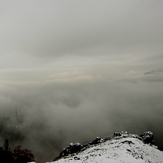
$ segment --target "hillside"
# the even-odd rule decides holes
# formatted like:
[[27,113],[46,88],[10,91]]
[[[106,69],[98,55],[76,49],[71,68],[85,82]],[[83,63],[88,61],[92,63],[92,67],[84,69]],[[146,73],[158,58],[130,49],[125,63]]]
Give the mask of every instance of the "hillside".
[[78,144],[80,143],[75,144],[71,144],[60,153],[60,155],[51,163],[88,163],[92,162],[97,163],[103,163],[107,162],[114,163],[163,163],[163,152],[157,149],[157,148],[154,144],[153,137],[153,133],[149,131],[145,132],[139,136],[134,134],[129,134],[126,132],[117,132],[111,137],[101,138],[97,138],[91,142],[87,144],[83,145]]

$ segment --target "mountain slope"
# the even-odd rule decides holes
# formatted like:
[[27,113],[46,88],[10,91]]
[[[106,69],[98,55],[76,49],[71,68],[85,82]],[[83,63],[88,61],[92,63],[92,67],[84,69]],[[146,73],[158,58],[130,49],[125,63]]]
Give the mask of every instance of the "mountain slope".
[[[107,162],[112,163],[163,163],[163,152],[157,149],[157,147],[153,145],[153,135],[151,132],[147,132],[140,135],[140,136],[132,134],[124,133],[116,133],[110,138],[97,138],[93,141],[92,142],[87,144],[87,145],[82,146],[78,144],[74,145],[72,144],[61,152],[62,157],[58,157],[54,163],[88,163],[92,162],[97,163],[103,163]],[[77,151],[75,152],[74,147],[84,147]],[[70,151],[70,149],[74,149]],[[148,143],[150,144],[145,144]]]

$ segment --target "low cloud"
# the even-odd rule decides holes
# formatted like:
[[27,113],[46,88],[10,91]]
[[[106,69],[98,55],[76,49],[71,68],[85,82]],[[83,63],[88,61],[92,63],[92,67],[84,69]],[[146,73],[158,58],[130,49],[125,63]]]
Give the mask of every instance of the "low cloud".
[[163,70],[161,69],[157,69],[159,70],[152,70],[144,73],[144,75],[157,74],[162,74],[163,72]]
[[[15,118],[15,107],[18,115],[22,120],[22,122],[19,126],[19,130],[23,134],[24,138],[20,143],[34,151],[39,156],[44,155],[44,159],[49,158],[53,159],[54,155],[57,155],[60,150],[71,142],[86,142],[97,136],[102,136],[111,134],[115,131],[124,130],[138,134],[145,130],[152,130],[155,134],[156,141],[157,141],[160,148],[163,148],[163,144],[159,136],[163,136],[161,132],[161,128],[159,124],[163,124],[162,117],[162,108],[163,104],[162,100],[163,92],[161,84],[141,81],[133,82],[121,80],[109,82],[100,80],[95,82],[94,81],[82,80],[83,81],[67,82],[49,82],[33,84],[15,84],[5,85],[5,87],[1,87],[1,95],[0,99],[1,103],[1,117],[6,117]],[[45,151],[53,151],[46,156],[45,155]]]

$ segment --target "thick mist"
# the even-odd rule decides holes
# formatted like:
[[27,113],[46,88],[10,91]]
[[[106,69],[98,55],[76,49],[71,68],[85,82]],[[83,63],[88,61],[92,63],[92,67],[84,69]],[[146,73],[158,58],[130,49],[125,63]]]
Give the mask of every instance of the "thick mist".
[[[132,80],[124,79],[113,81],[106,80],[104,81],[100,80],[96,81],[90,80],[62,82],[55,81],[33,84],[34,83],[2,85],[1,94],[0,100],[1,104],[1,117],[9,117],[13,119],[15,118],[15,110],[16,108],[18,118],[21,119],[18,129],[23,136],[23,140],[19,139],[15,142],[11,142],[11,144],[18,143],[32,150],[39,159],[53,159],[61,149],[71,142],[80,142],[82,143],[87,142],[97,136],[111,135],[115,131],[127,130],[129,132],[136,133],[138,134],[144,131],[149,130],[153,131],[155,135],[155,139],[158,146],[163,150],[163,143],[161,138],[163,134],[161,131],[161,124],[163,123],[162,116],[162,108],[163,104],[162,100],[163,94],[162,81],[152,81],[152,77],[156,80],[157,76],[149,75],[142,75],[142,77],[133,78]],[[159,77],[163,79],[163,75],[159,73]]]
[[138,134],[146,130],[151,130],[155,135],[155,140],[160,149],[163,149],[163,144],[162,140],[163,134],[161,126],[163,122],[162,118],[163,76],[163,31],[163,9],[162,11],[163,1],[155,1],[151,0],[145,1],[139,0],[135,1],[127,0],[101,0],[84,0],[80,1],[72,0],[50,0],[46,1],[40,0],[29,1],[15,0],[0,0],[0,96],[0,144],[3,145],[4,138],[8,138],[11,146],[20,145],[33,151],[39,162],[51,161],[63,148],[71,142],[87,142],[97,136],[102,136],[109,135],[116,131],[126,130],[130,132]]

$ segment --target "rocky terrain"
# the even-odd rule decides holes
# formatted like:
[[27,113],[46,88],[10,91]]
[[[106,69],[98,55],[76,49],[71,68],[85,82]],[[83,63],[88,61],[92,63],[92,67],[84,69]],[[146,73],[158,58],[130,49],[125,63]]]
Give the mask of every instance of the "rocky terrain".
[[163,163],[163,152],[159,150],[158,150],[157,146],[154,145],[154,137],[152,132],[150,130],[139,135],[131,134],[130,134],[126,132],[115,132],[112,137],[106,137],[102,138],[98,137],[91,142],[90,142],[86,144],[82,145],[79,143],[72,144],[74,143],[72,143],[62,151],[58,157],[53,160],[53,163],[75,163],[73,162],[82,163],[88,163],[92,162],[99,163],[107,162],[114,163],[131,163],[129,162],[136,163]]

